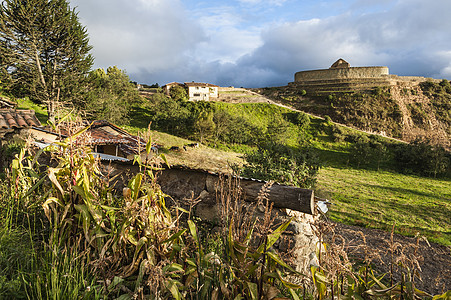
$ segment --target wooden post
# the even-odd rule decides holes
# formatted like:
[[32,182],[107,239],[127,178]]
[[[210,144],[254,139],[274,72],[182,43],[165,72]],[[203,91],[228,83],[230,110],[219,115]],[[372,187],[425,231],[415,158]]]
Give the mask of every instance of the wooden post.
[[[269,189],[269,200],[274,203],[274,207],[283,208],[287,208],[309,214],[315,214],[314,191],[310,189],[303,189],[295,187],[275,184]],[[257,198],[259,192],[265,183],[242,179],[240,185],[243,190],[245,199],[253,201]]]

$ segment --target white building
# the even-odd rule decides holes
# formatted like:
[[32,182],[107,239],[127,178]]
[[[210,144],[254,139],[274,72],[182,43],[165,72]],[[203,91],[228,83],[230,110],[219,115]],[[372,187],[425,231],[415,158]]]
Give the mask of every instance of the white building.
[[219,86],[207,83],[187,82],[184,84],[188,91],[189,100],[194,101],[208,101],[212,98],[218,98],[218,92]]

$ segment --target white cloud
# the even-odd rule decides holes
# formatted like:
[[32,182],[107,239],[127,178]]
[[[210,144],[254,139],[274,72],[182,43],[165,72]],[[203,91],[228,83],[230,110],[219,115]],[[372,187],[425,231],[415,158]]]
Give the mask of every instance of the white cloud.
[[[341,57],[347,60],[354,66],[363,66],[384,65],[389,66],[391,73],[402,75],[435,76],[449,76],[449,58],[437,56],[437,51],[451,50],[451,41],[450,36],[451,20],[445,12],[451,11],[451,1],[442,0],[431,3],[415,0],[399,1],[397,5],[389,11],[360,14],[355,15],[351,12],[341,15],[324,19],[316,19],[286,23],[274,28],[270,28],[262,33],[263,45],[238,61],[238,67],[243,67],[261,70],[272,70],[274,75],[272,82],[276,84],[282,84],[293,80],[293,75],[297,71],[320,68],[327,68],[337,59]],[[271,83],[262,78],[261,85]]]
[[177,0],[98,0],[94,1],[72,0],[70,4],[78,6],[79,15],[83,24],[88,28],[91,43],[94,47],[93,54],[96,59],[95,66],[104,67],[115,64],[131,73],[135,72],[144,65],[151,73],[177,66],[184,58],[184,54],[191,49],[195,48],[197,44],[205,40],[205,33],[199,25],[188,18],[185,10]]
[[[97,66],[117,65],[121,68],[125,68],[134,80],[147,83],[177,81],[205,81],[221,85],[252,86],[284,85],[293,80],[294,73],[301,70],[327,68],[338,58],[344,58],[354,66],[377,65],[387,65],[392,74],[451,77],[451,19],[448,15],[451,10],[451,0],[424,1],[420,0],[356,0],[347,12],[338,14],[325,13],[333,17],[315,18],[290,22],[281,22],[273,17],[276,10],[266,9],[269,5],[278,6],[277,11],[296,2],[280,0],[240,0],[242,7],[234,7],[223,2],[190,2],[189,7],[184,7],[180,0],[71,0],[72,5],[78,5],[81,19],[88,29]],[[317,2],[323,9],[341,4],[334,0]],[[256,15],[252,14],[254,4]]]
[[239,0],[240,3],[247,4],[258,4],[269,5],[273,5],[280,6],[288,0]]

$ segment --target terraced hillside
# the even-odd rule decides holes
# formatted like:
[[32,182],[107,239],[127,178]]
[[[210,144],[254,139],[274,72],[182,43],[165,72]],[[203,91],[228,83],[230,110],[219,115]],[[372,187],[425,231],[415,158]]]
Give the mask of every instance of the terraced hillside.
[[274,101],[320,116],[328,116],[334,121],[369,132],[381,133],[385,135],[402,139],[409,142],[419,138],[427,138],[450,149],[451,145],[451,85],[449,81],[443,80],[439,82],[431,81],[398,85],[376,87],[369,91],[338,90],[334,88],[330,91],[306,91],[295,85],[267,88],[252,90]]

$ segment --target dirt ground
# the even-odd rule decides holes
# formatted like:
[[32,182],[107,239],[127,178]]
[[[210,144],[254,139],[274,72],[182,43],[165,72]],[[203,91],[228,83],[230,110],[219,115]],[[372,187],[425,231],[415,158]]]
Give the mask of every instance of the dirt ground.
[[[412,237],[406,237],[401,235],[393,234],[393,243],[396,247],[395,258],[403,257],[412,259],[414,256],[418,261],[421,271],[421,277],[422,281],[415,279],[416,288],[434,295],[443,293],[451,288],[451,248],[437,244],[420,240],[417,247],[417,239]],[[381,259],[373,259],[373,269],[380,274],[389,272],[391,257],[389,249],[390,249],[391,234],[384,231],[336,223],[335,233],[340,235],[345,239],[346,251],[353,260],[363,260],[365,256],[364,249],[358,246],[364,244],[363,236],[358,232],[362,232],[365,237],[366,243],[372,255],[378,253]],[[394,277],[398,282],[400,279],[399,270],[395,268]]]

